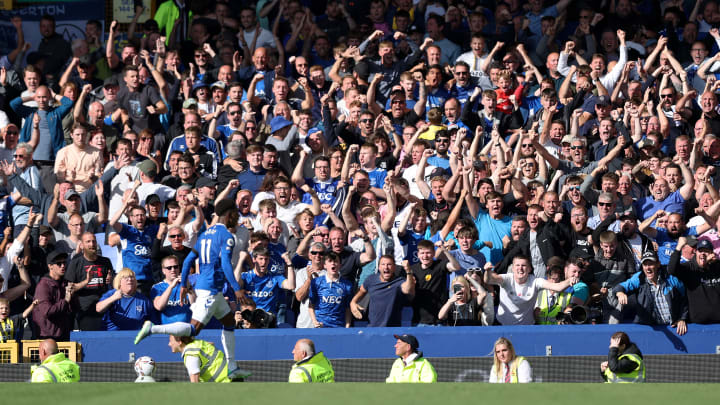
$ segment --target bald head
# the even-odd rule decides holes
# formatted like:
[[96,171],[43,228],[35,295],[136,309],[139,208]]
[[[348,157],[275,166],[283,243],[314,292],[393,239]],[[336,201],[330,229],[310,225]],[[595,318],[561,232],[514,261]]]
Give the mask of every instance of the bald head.
[[50,356],[58,353],[58,347],[56,341],[53,339],[46,339],[40,343],[39,348],[39,356],[41,361],[43,361]]
[[50,92],[47,86],[39,86],[35,93],[34,98],[38,105],[38,108],[42,110],[46,110],[49,108],[50,96]]
[[309,339],[301,339],[296,342],[293,352],[294,359],[296,362],[306,358],[312,357],[315,353],[315,347],[313,341]]

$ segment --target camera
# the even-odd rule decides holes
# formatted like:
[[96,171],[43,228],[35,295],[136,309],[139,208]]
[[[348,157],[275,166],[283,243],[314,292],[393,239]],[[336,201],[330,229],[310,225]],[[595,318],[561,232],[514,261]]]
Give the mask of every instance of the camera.
[[250,328],[257,329],[276,328],[276,316],[259,308],[254,310],[246,309],[241,312],[241,315],[243,319],[251,324]]
[[453,284],[453,293],[456,294],[459,292],[461,292],[463,287],[459,284],[455,284],[454,286]]
[[592,304],[589,306],[575,305],[571,305],[571,310],[569,313],[563,312],[558,313],[556,319],[563,324],[583,324],[590,323],[594,324],[598,323],[602,323],[603,316],[602,312],[602,308]]

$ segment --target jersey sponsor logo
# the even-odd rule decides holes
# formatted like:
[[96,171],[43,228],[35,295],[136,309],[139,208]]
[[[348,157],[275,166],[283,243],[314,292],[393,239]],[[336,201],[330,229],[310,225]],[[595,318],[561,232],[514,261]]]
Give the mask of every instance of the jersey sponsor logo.
[[150,255],[150,251],[147,246],[139,245],[135,245],[134,248],[134,253],[136,256],[149,257]]
[[331,304],[342,304],[343,298],[342,296],[323,296],[322,298],[322,302],[324,303]]
[[136,312],[141,313],[143,312],[143,306],[141,305],[136,305]]
[[262,298],[266,298],[274,296],[272,291],[252,291],[251,296],[253,297]]

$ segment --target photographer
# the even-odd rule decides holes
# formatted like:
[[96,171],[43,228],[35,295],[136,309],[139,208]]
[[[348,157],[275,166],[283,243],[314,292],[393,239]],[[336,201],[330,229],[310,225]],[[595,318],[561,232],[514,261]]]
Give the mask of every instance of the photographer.
[[236,328],[247,329],[259,329],[276,328],[276,318],[271,314],[261,309],[257,309],[254,300],[248,297],[243,297],[238,303],[239,310],[235,312]]

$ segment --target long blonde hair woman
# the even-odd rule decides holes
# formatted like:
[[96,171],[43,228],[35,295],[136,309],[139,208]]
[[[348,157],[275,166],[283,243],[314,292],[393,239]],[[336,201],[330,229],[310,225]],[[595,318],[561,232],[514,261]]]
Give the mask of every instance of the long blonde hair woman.
[[532,382],[532,370],[529,364],[525,358],[521,356],[517,356],[514,348],[510,340],[504,337],[500,337],[494,344],[494,364],[491,370],[489,383],[525,383]]

